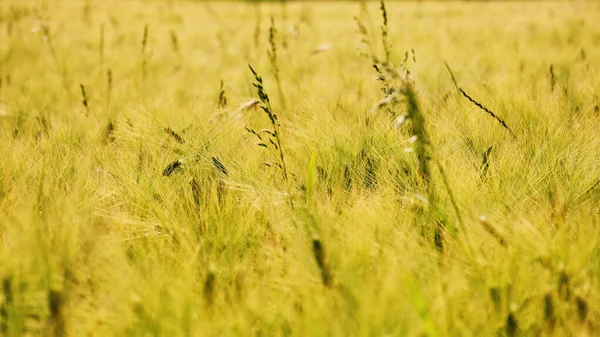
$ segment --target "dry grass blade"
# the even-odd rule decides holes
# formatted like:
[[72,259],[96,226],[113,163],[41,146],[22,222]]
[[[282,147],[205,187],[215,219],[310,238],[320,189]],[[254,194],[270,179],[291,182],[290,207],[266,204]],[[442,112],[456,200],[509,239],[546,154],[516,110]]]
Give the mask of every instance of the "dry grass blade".
[[49,50],[57,70],[59,71],[64,89],[66,93],[70,92],[68,80],[67,75],[67,68],[65,64],[60,61],[54,46],[52,37],[50,33],[50,28],[44,24],[41,28],[43,35],[43,39],[49,47]]
[[106,104],[107,110],[109,106],[110,108],[110,103],[112,94],[113,80],[112,71],[113,70],[109,69],[107,71],[107,83],[106,100]]
[[240,113],[249,110],[258,106],[260,102],[258,99],[252,99],[247,102],[240,105],[240,106],[236,111],[236,113]]
[[507,242],[503,235],[488,221],[487,217],[486,217],[482,215],[479,219],[481,223],[485,230],[497,240],[502,246],[507,247]]
[[255,19],[254,40],[254,48],[258,48],[260,44],[261,24],[262,18],[262,14],[260,2],[256,2],[255,7],[254,5],[255,11],[255,15],[256,19]]
[[101,70],[104,64],[104,60],[105,32],[105,25],[106,24],[102,23],[100,29],[99,48],[99,60]]
[[453,72],[447,63],[447,62],[444,61],[444,65],[445,65],[451,77],[453,83],[457,90],[459,90],[460,86],[459,86],[457,81],[455,77]]
[[9,116],[9,110],[7,105],[1,101],[0,102],[0,117],[4,117]]
[[449,183],[445,172],[440,162],[436,160],[437,165],[445,187],[449,197],[457,218],[461,226],[461,230],[466,234],[465,228],[459,208],[454,196],[454,194],[451,188]]
[[370,110],[371,113],[375,112],[384,107],[394,103],[398,102],[398,96],[395,92],[382,99],[376,103],[374,105]]
[[428,150],[428,145],[430,145],[430,140],[426,128],[425,119],[422,113],[414,85],[409,81],[405,80],[401,90],[406,102],[407,115],[411,122],[411,131],[412,135],[417,137],[417,141],[414,143],[418,161],[418,168],[419,174],[424,184],[425,188],[428,192],[431,179],[431,174],[429,164],[429,160],[431,156]]
[[384,51],[386,65],[390,63],[390,57],[391,49],[389,43],[388,34],[388,24],[387,11],[385,6],[385,2],[382,0],[380,2],[380,9],[382,13],[383,25],[382,23],[381,29],[382,39],[382,43]]
[[314,48],[311,52],[312,56],[313,55],[325,52],[331,49],[331,46],[328,44],[325,44],[318,46]]
[[459,88],[459,90],[464,97],[466,98],[482,110],[489,114],[489,115],[495,119],[510,133],[512,137],[516,139],[516,137],[511,128],[506,124],[504,120],[499,117],[493,112],[483,105],[471,97],[461,88]]
[[148,24],[145,24],[143,32],[142,41],[141,55],[142,75],[144,80],[146,78],[147,70],[147,65],[146,52],[148,41],[148,32],[149,28]]
[[278,56],[277,45],[276,41],[277,31],[274,18],[271,16],[271,25],[269,31],[269,45],[270,47],[267,51],[267,55],[269,59],[271,66],[272,72],[277,84],[279,95],[280,101],[285,108],[285,99],[284,97],[280,79],[280,72]]
[[505,121],[499,117],[493,112],[482,104],[477,101],[465,92],[458,84],[454,76],[454,75],[449,66],[446,62],[444,62],[454,84],[459,92],[472,103],[480,109],[488,114],[504,127],[510,134],[515,140],[517,138],[511,128],[507,125]]

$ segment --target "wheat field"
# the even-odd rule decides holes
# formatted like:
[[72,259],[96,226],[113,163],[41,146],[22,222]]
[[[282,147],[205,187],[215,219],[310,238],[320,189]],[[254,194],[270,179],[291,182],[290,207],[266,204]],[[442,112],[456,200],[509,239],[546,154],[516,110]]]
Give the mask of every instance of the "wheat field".
[[598,336],[600,328],[600,3],[590,1],[516,2],[354,2],[291,2],[269,3],[169,1],[64,0],[46,1],[2,0],[0,10],[0,336]]

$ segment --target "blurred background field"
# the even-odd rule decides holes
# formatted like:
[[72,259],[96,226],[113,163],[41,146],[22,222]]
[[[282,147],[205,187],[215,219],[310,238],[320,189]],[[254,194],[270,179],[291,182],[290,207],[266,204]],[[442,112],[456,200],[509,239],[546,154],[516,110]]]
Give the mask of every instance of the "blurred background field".
[[[196,336],[249,335],[280,336],[594,336],[600,334],[600,47],[600,3],[590,1],[464,2],[388,2],[333,2],[76,1],[1,1],[0,9],[0,336]],[[269,96],[260,100],[259,87]]]

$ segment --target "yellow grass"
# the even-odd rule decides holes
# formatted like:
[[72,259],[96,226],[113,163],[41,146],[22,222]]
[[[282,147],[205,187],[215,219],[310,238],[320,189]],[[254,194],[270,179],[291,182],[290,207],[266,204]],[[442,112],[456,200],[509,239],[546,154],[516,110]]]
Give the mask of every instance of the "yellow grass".
[[[367,28],[375,55],[384,59],[379,3],[348,2],[268,4],[171,1],[33,1],[3,0],[0,4],[0,335],[7,336],[249,336],[595,336],[600,334],[600,186],[600,5],[595,2],[396,2],[387,4],[391,67],[398,67],[407,52],[411,80],[398,80],[413,87],[418,110],[412,112],[403,93],[375,111],[371,109],[386,96],[368,57],[354,16]],[[274,130],[260,105],[248,63],[261,75],[275,115],[288,175],[286,182],[278,165],[282,158],[262,129]],[[275,80],[268,49],[271,16],[277,30],[275,38],[281,90]],[[444,63],[448,63],[461,89],[504,121],[514,135],[458,92]],[[422,120],[426,136],[413,137],[417,120]],[[256,145],[260,141],[246,127],[262,135],[269,149]],[[419,167],[426,161],[430,168],[426,178]],[[398,117],[416,114],[397,127]],[[85,88],[85,108],[80,85]]]

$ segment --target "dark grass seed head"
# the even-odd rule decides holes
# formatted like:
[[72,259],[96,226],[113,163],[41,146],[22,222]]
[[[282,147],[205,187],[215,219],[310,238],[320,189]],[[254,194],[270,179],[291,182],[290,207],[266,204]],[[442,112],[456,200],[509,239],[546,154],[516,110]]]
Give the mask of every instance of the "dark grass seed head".
[[569,277],[566,272],[565,270],[561,270],[559,274],[558,283],[558,292],[560,297],[564,300],[569,300],[571,296],[570,281]]
[[115,141],[115,134],[114,136],[115,127],[114,123],[111,121],[109,121],[109,122],[107,125],[104,138],[106,144],[111,143]]
[[552,331],[554,328],[556,321],[555,310],[553,298],[552,293],[548,292],[544,297],[544,322],[548,330]]
[[580,296],[576,296],[575,300],[578,316],[580,322],[584,322],[588,316],[589,308],[588,302],[582,297]]
[[201,196],[201,190],[200,185],[196,180],[195,178],[192,178],[189,183],[192,191],[192,195],[194,200],[194,202],[197,207],[200,206]]
[[494,305],[494,307],[497,312],[501,310],[502,304],[502,297],[500,288],[496,287],[490,287],[489,290],[489,294],[492,301]]
[[204,284],[204,295],[207,305],[211,307],[214,302],[215,284],[215,278],[216,280],[215,274],[213,271],[209,271],[206,276]]
[[60,291],[56,290],[48,290],[48,307],[50,314],[49,318],[49,322],[51,327],[52,334],[50,335],[57,337],[61,337],[66,335],[65,322],[63,313],[63,309],[65,302],[64,294]]
[[180,49],[179,40],[177,34],[174,30],[170,30],[170,37],[172,48],[175,53],[179,53]]
[[327,265],[326,258],[324,248],[320,239],[314,238],[312,243],[313,247],[313,254],[319,268],[321,272],[322,281],[325,286],[329,286],[331,283],[331,275],[328,264]]
[[226,168],[219,158],[215,157],[212,157],[212,162],[215,168],[221,172],[223,174],[227,176],[228,174],[228,172]]
[[549,70],[550,80],[551,88],[551,92],[553,92],[555,91],[556,83],[556,78],[554,70],[554,67],[551,63]]
[[227,105],[227,100],[226,93],[224,87],[224,83],[222,79],[221,78],[220,85],[220,90],[218,98],[218,107],[221,108],[225,108]]
[[510,312],[506,319],[505,328],[505,333],[507,337],[514,337],[518,335],[518,323],[514,314],[514,313]]
[[444,254],[444,231],[445,225],[440,220],[436,220],[436,228],[434,234],[434,244],[437,251],[439,255],[443,256]]
[[163,171],[163,176],[170,176],[174,173],[181,169],[183,162],[181,159],[179,159],[169,164]]
[[168,134],[176,141],[181,144],[184,144],[185,142],[185,141],[182,137],[169,127],[167,127],[163,130]]
[[89,108],[87,95],[85,87],[83,84],[80,84],[80,88],[82,97],[82,102],[86,110],[86,115],[89,115]]

